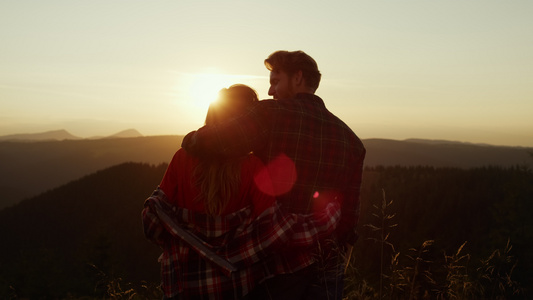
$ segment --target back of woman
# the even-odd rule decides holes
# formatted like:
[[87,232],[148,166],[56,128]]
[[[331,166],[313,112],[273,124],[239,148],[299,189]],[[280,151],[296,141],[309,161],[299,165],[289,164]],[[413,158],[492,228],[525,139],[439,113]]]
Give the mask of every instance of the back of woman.
[[[237,227],[245,225],[267,208],[274,204],[274,198],[260,191],[255,182],[258,174],[264,170],[262,162],[252,154],[232,159],[200,158],[192,156],[183,149],[179,149],[175,154],[161,182],[157,192],[163,200],[176,207],[180,207],[180,226],[189,230],[214,247],[226,244],[233,236]],[[162,287],[166,299],[236,299],[241,297],[253,288],[253,282],[245,279],[251,270],[236,272],[229,276],[216,266],[206,261],[180,239],[168,237],[161,244],[164,251],[159,260],[161,264]],[[236,116],[248,105],[259,100],[254,90],[244,85],[235,85],[222,90],[218,101],[210,105],[206,120],[206,125],[217,123]]]
[[[201,187],[195,178],[190,176],[198,171],[201,163],[200,159],[189,154],[181,147],[175,154],[160,184],[160,189],[164,191],[170,203],[176,206],[186,208],[196,212],[205,213],[213,215],[223,215],[231,213],[241,209],[247,206],[253,205],[253,214],[257,216],[265,209],[273,204],[274,199],[270,196],[259,191],[254,182],[257,174],[264,170],[264,166],[260,159],[251,154],[230,163],[236,164],[238,168],[236,174],[239,179],[238,189],[231,195],[226,204],[219,212],[209,213],[206,207],[206,195],[201,191]],[[219,185],[225,179],[220,179]]]

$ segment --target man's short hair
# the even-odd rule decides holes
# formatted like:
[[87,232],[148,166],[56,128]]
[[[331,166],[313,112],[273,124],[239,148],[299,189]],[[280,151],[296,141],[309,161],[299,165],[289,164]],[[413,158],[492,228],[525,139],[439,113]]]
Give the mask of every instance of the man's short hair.
[[286,73],[290,76],[294,75],[296,72],[301,71],[307,87],[313,88],[315,91],[318,87],[321,79],[321,74],[318,68],[316,61],[311,57],[302,51],[289,51],[281,50],[273,53],[264,61],[265,65],[269,71],[277,72],[281,71]]

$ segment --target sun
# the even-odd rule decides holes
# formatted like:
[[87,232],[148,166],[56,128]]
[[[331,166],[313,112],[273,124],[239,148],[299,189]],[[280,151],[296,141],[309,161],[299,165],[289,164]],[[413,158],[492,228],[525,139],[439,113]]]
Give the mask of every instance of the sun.
[[180,115],[180,122],[190,124],[191,128],[202,126],[210,104],[217,100],[219,91],[224,88],[227,88],[235,84],[245,84],[255,89],[259,93],[256,87],[262,87],[262,84],[268,82],[266,77],[246,74],[231,74],[215,68],[209,68],[202,72],[188,73],[174,71],[175,79],[171,94],[172,100]]
[[226,88],[234,84],[232,76],[219,73],[198,73],[190,75],[190,85],[188,88],[188,99],[193,102],[194,105],[206,112],[210,104],[217,99],[219,91],[224,88]]

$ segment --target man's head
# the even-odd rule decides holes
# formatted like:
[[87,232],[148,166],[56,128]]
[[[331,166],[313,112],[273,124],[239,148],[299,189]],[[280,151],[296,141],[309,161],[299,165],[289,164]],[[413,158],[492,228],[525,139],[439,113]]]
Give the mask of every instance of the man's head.
[[270,72],[270,87],[268,93],[276,99],[288,99],[292,98],[298,93],[309,93],[313,94],[319,86],[321,75],[316,62],[314,59],[302,51],[276,51],[269,56],[265,61],[265,65]]

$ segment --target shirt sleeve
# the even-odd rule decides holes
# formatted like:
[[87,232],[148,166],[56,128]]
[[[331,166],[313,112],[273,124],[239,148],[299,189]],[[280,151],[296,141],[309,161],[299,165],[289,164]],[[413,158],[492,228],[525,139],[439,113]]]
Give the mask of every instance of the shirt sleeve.
[[[254,176],[264,167],[258,158],[251,157],[248,164],[253,174],[244,177],[253,182],[242,183],[250,187],[248,192],[253,201],[254,214],[252,215],[255,219],[243,223],[229,242],[217,249],[217,253],[239,268],[246,267],[271,255],[285,247],[307,247],[313,245],[318,241],[330,236],[335,231],[341,215],[339,202],[333,201],[320,210],[306,215],[290,213],[283,210],[282,205],[274,202],[274,197],[260,191],[253,181]],[[264,184],[268,184],[270,177],[262,178]]]
[[141,215],[144,233],[146,238],[155,244],[162,247],[169,236],[158,216],[155,209],[152,204],[153,199],[156,198],[160,199],[164,197],[164,193],[158,188],[152,194],[149,198],[145,200],[144,204],[144,208]]
[[240,156],[261,148],[265,146],[268,140],[269,130],[268,120],[269,110],[266,104],[267,99],[250,106],[243,114],[224,122],[213,125],[207,125],[186,135],[183,140],[181,146],[188,152],[200,157],[204,156],[217,157],[235,157]]
[[[306,215],[295,214],[284,212],[278,203],[268,208],[252,221],[241,219],[241,226],[235,229],[235,235],[224,245],[220,247],[214,247],[204,241],[205,245],[215,251],[217,255],[226,260],[239,269],[247,267],[271,255],[284,247],[307,247],[314,244],[317,240],[321,240],[329,236],[335,231],[341,215],[339,202],[331,202],[321,211]],[[165,203],[165,194],[158,188],[145,202],[145,207],[143,211],[143,224],[145,236],[157,245],[164,246],[171,237],[156,212],[153,202]],[[183,208],[174,206],[172,215],[179,224],[183,223]],[[202,215],[202,220],[207,224],[215,224],[220,223],[212,216]],[[205,257],[206,253],[201,251],[197,253],[209,261],[214,258]]]
[[342,212],[338,228],[336,232],[339,242],[354,245],[358,236],[356,231],[356,227],[359,219],[360,209],[360,194],[362,181],[363,163],[366,151],[363,147],[361,151],[354,151],[356,164],[350,177],[350,181],[344,194],[344,199],[342,202],[341,210]]
[[313,214],[303,215],[284,212],[278,203],[267,209],[237,235],[227,244],[220,248],[217,252],[224,257],[230,262],[239,268],[248,266],[265,258],[284,247],[305,247],[313,245],[316,241],[321,240],[330,235],[335,231],[340,217],[340,204],[336,202],[331,202],[323,210]]

